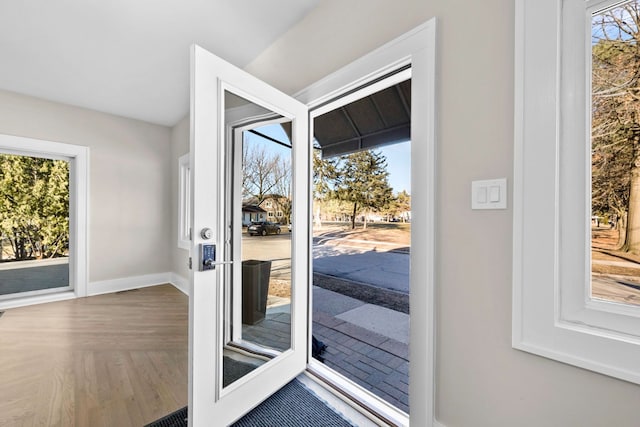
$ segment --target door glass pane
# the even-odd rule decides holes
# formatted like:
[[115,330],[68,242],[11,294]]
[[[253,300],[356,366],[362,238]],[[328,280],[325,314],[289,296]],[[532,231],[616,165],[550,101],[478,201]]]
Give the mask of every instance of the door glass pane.
[[226,91],[225,101],[227,109],[229,145],[227,154],[233,157],[228,163],[233,165],[227,176],[231,184],[229,216],[232,220],[230,225],[234,266],[228,284],[227,340],[224,353],[224,386],[231,383],[287,350],[291,348],[291,305],[292,279],[291,221],[292,211],[291,120]]
[[0,299],[59,291],[69,287],[69,162],[65,160],[56,160],[26,156],[0,153]]
[[637,53],[640,36],[640,3],[634,0],[620,4],[592,16],[592,68],[591,72],[592,88],[591,170],[591,240],[592,298],[627,304],[640,304],[640,112],[637,95],[640,90],[640,58]]
[[411,239],[411,163],[410,120],[411,81],[407,80],[314,118],[313,189],[313,300],[312,349],[314,358],[405,412],[409,413],[409,282]]

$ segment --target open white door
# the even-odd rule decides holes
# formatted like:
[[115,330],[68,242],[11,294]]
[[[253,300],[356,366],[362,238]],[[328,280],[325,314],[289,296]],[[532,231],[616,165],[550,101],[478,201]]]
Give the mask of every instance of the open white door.
[[[189,322],[189,426],[229,425],[303,371],[307,362],[308,222],[308,170],[309,166],[308,115],[306,106],[195,45],[192,52],[190,165],[192,176],[192,267]],[[281,161],[290,175],[278,174],[271,188],[251,189],[246,182],[246,165],[252,137],[257,136],[280,146],[268,145],[265,157],[271,158],[279,150],[285,149]],[[250,289],[246,281],[265,279],[261,271],[249,274],[244,270],[253,263],[266,265],[272,282],[288,284],[288,296],[270,297],[266,307],[248,307],[250,301],[267,297],[265,289]],[[254,229],[245,226],[253,219],[269,221]],[[253,212],[245,211],[244,205],[250,205]],[[278,227],[270,222],[280,222]]]

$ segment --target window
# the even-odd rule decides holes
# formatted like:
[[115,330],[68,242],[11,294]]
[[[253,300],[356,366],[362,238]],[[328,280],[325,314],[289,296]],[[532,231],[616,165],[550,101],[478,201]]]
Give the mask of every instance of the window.
[[273,218],[274,216],[274,212],[270,211],[268,213],[268,218]]
[[[0,298],[0,309],[24,305],[30,297],[42,302],[87,296],[87,231],[88,167],[89,151],[87,147],[6,135],[0,135],[0,150],[7,166],[0,175],[4,176],[12,200],[20,199],[5,219],[4,237],[0,242],[5,258],[10,251],[12,260],[31,259],[29,269],[19,268],[22,273],[6,276],[10,262],[0,269],[0,283],[4,287],[13,285],[16,294],[8,292]],[[17,191],[25,185],[34,187],[32,192]],[[46,206],[38,206],[33,199],[41,197]],[[4,243],[8,243],[6,239],[13,242],[14,250],[9,250]],[[7,224],[15,224],[23,229],[15,230],[15,225],[7,228]],[[26,232],[32,233],[27,239],[23,238]],[[17,289],[25,285],[30,288]],[[43,222],[41,217],[46,217],[47,221]],[[19,185],[10,183],[20,181]]]
[[637,49],[636,41],[640,34],[640,1],[631,0],[601,9],[597,8],[592,15],[591,28],[591,248],[591,297],[595,300],[640,305],[640,181],[639,152],[637,148],[640,136],[640,120],[637,116],[636,93],[640,88],[636,75],[640,69],[640,61],[635,53]]
[[276,217],[280,218],[283,217],[283,212],[281,211],[277,211],[276,213]]
[[270,201],[266,201],[265,204],[265,208],[269,209],[272,208],[272,202]]
[[[592,284],[591,232],[593,219],[598,224],[601,211],[594,212],[600,191],[597,173],[593,174],[594,189],[592,193],[592,168],[600,153],[596,139],[601,121],[597,93],[602,90],[601,81],[592,80],[592,71],[603,65],[591,58],[597,40],[593,32],[603,12],[622,3],[610,1],[563,0],[562,7],[554,0],[531,2],[519,0],[516,9],[516,50],[514,198],[513,346],[517,348],[640,384],[640,367],[636,364],[640,354],[640,308],[598,297]],[[610,39],[616,38],[613,27],[604,27]],[[610,211],[599,204],[597,209]],[[621,4],[637,4],[633,1]]]
[[189,152],[180,157],[178,161],[179,173],[179,190],[178,198],[179,196],[178,229],[178,240],[177,238],[178,247],[189,250],[191,245],[190,203],[191,180],[190,173]]
[[69,185],[70,159],[64,157],[49,158],[30,155],[4,154],[0,149],[0,196],[4,202],[3,209],[0,209],[0,300],[13,298],[17,295],[30,295],[70,289],[69,214]]

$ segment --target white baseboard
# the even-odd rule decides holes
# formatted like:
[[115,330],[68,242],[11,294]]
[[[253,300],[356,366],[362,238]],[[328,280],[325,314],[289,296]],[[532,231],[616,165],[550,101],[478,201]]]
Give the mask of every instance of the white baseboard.
[[446,427],[445,425],[438,421],[434,419],[433,426],[434,427]]
[[52,302],[67,300],[77,298],[73,291],[64,291],[66,292],[52,293],[32,296],[20,297],[3,301],[0,301],[0,311],[15,308]]
[[161,273],[137,276],[93,282],[90,282],[87,288],[87,296],[92,296],[146,287],[162,284],[172,283],[172,277],[173,273],[167,272],[165,273]]
[[171,273],[171,278],[170,283],[179,290],[186,295],[189,296],[189,288],[190,284],[189,280],[175,273]]

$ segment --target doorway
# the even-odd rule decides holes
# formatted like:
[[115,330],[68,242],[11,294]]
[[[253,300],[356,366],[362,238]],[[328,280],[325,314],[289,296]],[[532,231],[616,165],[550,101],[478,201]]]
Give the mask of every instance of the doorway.
[[344,379],[357,385],[370,395],[370,406],[380,400],[408,415],[409,411],[409,324],[411,228],[411,68],[401,69],[382,80],[377,80],[375,87],[366,86],[351,94],[347,99],[339,98],[311,112],[313,135],[313,205],[312,240],[313,244],[312,323],[315,350],[309,366],[322,376],[329,369]]
[[[312,317],[306,316],[307,290],[313,276],[307,269],[311,246],[310,207],[308,168],[311,162],[307,125],[308,109],[317,110],[340,98],[346,104],[360,98],[358,90],[366,86],[373,93],[389,87],[387,78],[401,71],[416,72],[411,77],[411,96],[411,116],[420,117],[421,121],[412,121],[409,128],[411,144],[411,181],[422,185],[411,201],[411,215],[421,220],[411,223],[411,233],[422,237],[411,241],[409,283],[419,283],[409,289],[412,306],[420,308],[409,311],[411,321],[409,358],[420,362],[409,365],[409,399],[417,404],[411,405],[411,423],[433,426],[434,342],[434,295],[435,105],[435,21],[432,20],[304,91],[294,99],[274,90],[251,76],[196,46],[193,54],[192,119],[190,155],[194,187],[192,205],[194,232],[192,251],[196,256],[190,294],[190,419],[196,424],[214,416],[233,420],[247,408],[267,397],[288,380],[306,371],[315,374],[312,357],[312,335],[307,333]],[[228,336],[233,336],[242,322],[234,320],[231,333],[225,325],[226,311],[233,303],[225,296],[230,294],[228,286],[237,286],[230,278],[231,270],[237,269],[240,260],[229,232],[229,224],[223,219],[229,215],[217,201],[224,200],[228,158],[223,147],[227,131],[223,97],[227,87],[235,94],[292,120],[293,149],[292,154],[295,179],[292,224],[292,276],[291,348],[223,390],[219,383],[222,372],[222,350]],[[378,397],[374,415],[395,425],[408,425],[408,414]],[[333,375],[331,385],[357,404],[361,404],[362,387],[350,382],[343,382],[331,371],[325,377]],[[205,232],[210,225],[217,226],[212,237]],[[218,266],[215,274],[201,267]],[[217,258],[204,258],[205,254],[216,254]],[[242,218],[239,213],[234,221],[240,223]],[[240,316],[235,308],[232,316]],[[395,83],[408,80],[406,76]]]

